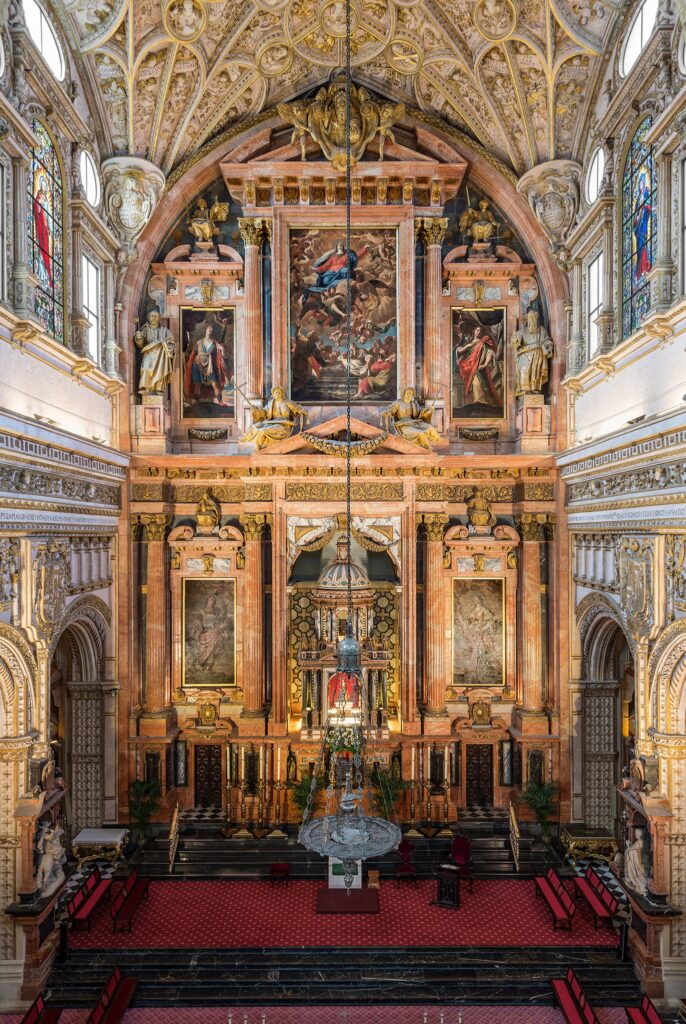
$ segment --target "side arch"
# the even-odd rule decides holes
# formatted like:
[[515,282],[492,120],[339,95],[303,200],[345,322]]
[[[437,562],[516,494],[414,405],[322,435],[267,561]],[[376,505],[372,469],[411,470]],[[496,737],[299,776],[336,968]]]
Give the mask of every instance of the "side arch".
[[0,623],[0,737],[6,737],[27,735],[33,728],[33,716],[36,700],[37,665],[30,646],[23,636],[12,626]]
[[680,619],[670,625],[662,632],[651,653],[648,663],[648,670],[651,717],[651,726],[659,732],[677,734],[686,734],[686,619]]

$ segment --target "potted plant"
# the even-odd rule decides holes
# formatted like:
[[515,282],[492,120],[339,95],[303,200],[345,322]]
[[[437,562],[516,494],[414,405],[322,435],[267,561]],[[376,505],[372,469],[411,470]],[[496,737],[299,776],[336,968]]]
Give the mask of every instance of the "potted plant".
[[135,779],[129,786],[129,819],[138,837],[139,845],[144,846],[150,832],[150,824],[153,817],[161,807],[160,797],[161,793],[160,783],[158,779],[146,780]]
[[[291,794],[293,801],[300,811],[301,822],[302,821],[307,807],[311,789],[312,775],[309,773],[303,773],[298,781],[289,784]],[[315,788],[315,796],[317,790],[322,788],[324,781],[323,776],[319,776]]]
[[550,782],[540,783],[529,781],[522,795],[522,799],[534,813],[541,829],[541,837],[545,843],[550,843],[551,839],[550,828],[550,819],[555,809],[556,797],[556,788],[554,783]]

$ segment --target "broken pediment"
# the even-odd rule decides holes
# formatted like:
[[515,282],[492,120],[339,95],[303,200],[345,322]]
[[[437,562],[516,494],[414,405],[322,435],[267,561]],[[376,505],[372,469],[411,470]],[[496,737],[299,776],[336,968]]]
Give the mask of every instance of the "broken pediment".
[[[346,416],[342,414],[309,429],[263,449],[259,455],[304,454],[310,455],[320,453],[344,458],[346,453]],[[435,457],[431,452],[421,449],[415,444],[352,416],[350,427],[351,439],[353,443],[352,458],[380,454],[410,454],[422,461],[434,461]]]

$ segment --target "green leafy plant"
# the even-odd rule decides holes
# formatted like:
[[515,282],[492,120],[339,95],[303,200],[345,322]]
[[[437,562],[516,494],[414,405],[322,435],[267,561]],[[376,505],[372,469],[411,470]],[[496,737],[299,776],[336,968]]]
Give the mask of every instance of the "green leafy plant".
[[161,807],[161,789],[159,780],[140,780],[136,779],[129,786],[129,820],[136,830],[142,844],[148,838],[150,830],[150,824],[153,817]]
[[529,781],[522,795],[523,802],[533,811],[541,828],[542,839],[546,842],[550,842],[550,818],[555,810],[556,798],[556,786],[553,782],[538,783]]
[[[292,799],[295,804],[298,808],[302,819],[305,813],[311,789],[312,775],[309,773],[303,773],[298,781],[290,784],[289,787]],[[318,776],[315,788],[315,793],[324,786],[324,776]]]
[[403,781],[395,774],[387,769],[377,767],[371,772],[370,779],[374,811],[378,814],[388,818],[392,813],[402,791],[408,787],[408,783]]

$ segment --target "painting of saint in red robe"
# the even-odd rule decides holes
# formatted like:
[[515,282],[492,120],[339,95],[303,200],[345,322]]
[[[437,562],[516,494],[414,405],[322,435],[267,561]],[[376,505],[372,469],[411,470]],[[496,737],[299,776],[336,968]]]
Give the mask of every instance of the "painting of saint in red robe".
[[638,178],[637,189],[634,203],[633,230],[635,242],[635,283],[639,285],[651,270],[651,226],[652,208],[650,200],[650,191],[645,173],[641,173]]
[[356,675],[351,676],[343,672],[337,672],[328,680],[329,709],[338,709],[342,706],[345,710],[358,709],[360,702],[360,693],[359,680]]
[[502,418],[505,413],[504,403],[505,387],[505,307],[496,307],[487,309],[470,309],[454,308],[452,313],[452,418]]
[[181,346],[183,357],[182,402],[184,418],[206,418],[233,417],[235,413],[234,380],[234,308],[213,309],[181,308]]

